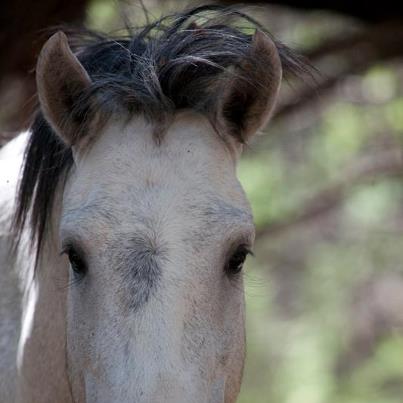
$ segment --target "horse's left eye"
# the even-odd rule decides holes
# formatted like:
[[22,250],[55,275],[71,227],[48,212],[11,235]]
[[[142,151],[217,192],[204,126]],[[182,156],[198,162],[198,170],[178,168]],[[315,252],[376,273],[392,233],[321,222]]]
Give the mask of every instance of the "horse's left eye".
[[228,275],[234,275],[238,274],[242,271],[243,265],[248,254],[252,253],[246,245],[240,245],[232,255],[228,261],[226,265],[225,270]]
[[75,276],[81,278],[87,273],[87,266],[84,259],[82,257],[73,247],[69,247],[64,253],[66,253],[68,257],[70,264],[72,270]]

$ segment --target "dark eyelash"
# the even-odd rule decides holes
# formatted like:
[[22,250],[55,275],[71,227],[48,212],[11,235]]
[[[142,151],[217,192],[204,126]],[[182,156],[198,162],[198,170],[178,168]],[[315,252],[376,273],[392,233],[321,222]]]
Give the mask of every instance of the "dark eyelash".
[[242,275],[244,264],[248,255],[252,254],[249,246],[244,244],[239,244],[236,249],[234,249],[229,257],[226,262],[224,269],[227,275],[231,278],[236,278]]
[[66,255],[69,261],[71,269],[74,273],[73,276],[73,280],[68,283],[67,287],[80,283],[84,278],[88,272],[88,268],[84,253],[82,252],[81,248],[75,246],[71,243],[66,243],[62,248],[60,255]]

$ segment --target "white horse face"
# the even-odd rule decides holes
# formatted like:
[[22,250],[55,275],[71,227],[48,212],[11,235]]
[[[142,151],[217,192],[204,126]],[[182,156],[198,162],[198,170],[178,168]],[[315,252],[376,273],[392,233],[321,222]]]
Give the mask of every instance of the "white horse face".
[[109,125],[88,152],[76,158],[74,170],[65,191],[60,232],[62,248],[70,258],[70,286],[68,291],[67,342],[68,369],[75,400],[90,402],[234,402],[239,390],[244,359],[244,296],[241,270],[243,261],[253,242],[254,230],[250,208],[235,174],[235,162],[233,154],[203,117],[188,113],[178,115],[159,145],[153,140],[151,127],[138,118],[124,127],[114,124]]

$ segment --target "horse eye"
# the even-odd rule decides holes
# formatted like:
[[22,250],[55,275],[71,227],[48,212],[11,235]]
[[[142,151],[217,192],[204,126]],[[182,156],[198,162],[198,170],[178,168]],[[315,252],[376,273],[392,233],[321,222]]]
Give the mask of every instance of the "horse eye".
[[73,247],[69,247],[65,253],[67,254],[70,264],[72,270],[75,276],[79,277],[83,277],[86,273],[87,272],[87,268],[86,264],[84,260],[80,255]]
[[240,245],[232,255],[228,261],[226,265],[225,270],[228,275],[234,275],[238,274],[242,271],[243,265],[248,254],[252,253],[251,252],[246,245]]

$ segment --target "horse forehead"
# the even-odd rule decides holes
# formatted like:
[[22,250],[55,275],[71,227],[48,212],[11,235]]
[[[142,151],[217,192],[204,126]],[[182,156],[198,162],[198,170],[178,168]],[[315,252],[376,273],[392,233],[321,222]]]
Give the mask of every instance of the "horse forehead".
[[[79,168],[90,173],[93,178],[93,173],[97,171],[120,181],[125,178],[129,181],[134,177],[138,180],[155,180],[159,178],[174,180],[176,175],[180,175],[185,173],[200,174],[204,171],[221,169],[221,176],[229,172],[234,173],[234,157],[224,142],[205,118],[194,113],[182,112],[176,116],[161,136],[160,141],[156,141],[155,130],[155,125],[146,121],[142,117],[137,117],[128,122],[110,122],[98,137],[90,150],[79,163]],[[175,175],[170,177],[170,173]]]
[[[235,174],[235,162],[227,147],[205,119],[193,116],[183,115],[173,122],[159,145],[152,136],[152,127],[140,118],[124,126],[110,125],[91,148],[84,158],[79,159],[75,173],[71,179],[67,194],[74,204],[81,204],[102,199],[99,195],[114,196],[113,205],[127,204],[130,209],[144,203],[158,204],[181,200],[181,202],[194,207],[195,200],[201,203],[205,199],[215,195],[224,199],[229,196],[235,205],[245,205],[244,195]],[[112,197],[104,197],[106,204]]]

